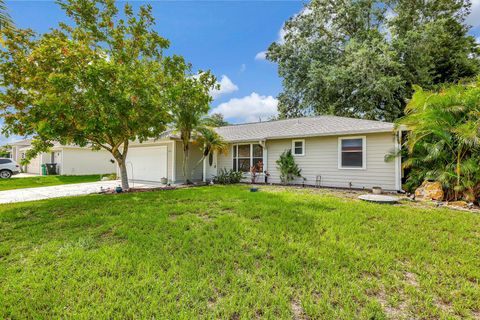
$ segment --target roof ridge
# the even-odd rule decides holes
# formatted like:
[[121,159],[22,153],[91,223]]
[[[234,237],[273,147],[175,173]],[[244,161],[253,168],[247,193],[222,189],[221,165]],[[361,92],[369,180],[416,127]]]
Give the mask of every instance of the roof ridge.
[[315,116],[307,116],[294,118],[280,119],[271,120],[254,122],[247,122],[243,123],[231,124],[226,126],[218,127],[219,128],[237,127],[239,126],[257,124],[269,123],[280,122],[297,120],[304,119],[313,119],[325,117],[338,118],[343,119],[356,120],[372,122],[378,123],[378,122],[382,123],[391,124],[391,122],[382,121],[378,120],[363,119],[350,117],[331,115],[317,115]]

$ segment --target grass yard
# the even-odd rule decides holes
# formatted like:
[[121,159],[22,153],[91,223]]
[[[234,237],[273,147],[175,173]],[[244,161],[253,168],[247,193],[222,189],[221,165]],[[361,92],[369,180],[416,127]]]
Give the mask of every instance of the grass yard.
[[39,176],[22,178],[0,179],[0,191],[17,189],[28,188],[42,187],[60,185],[65,184],[69,184],[100,181],[101,175],[84,175],[82,176]]
[[389,319],[476,319],[480,318],[480,215],[444,209],[414,208],[408,205],[394,206],[370,204],[341,198],[324,191],[262,187],[259,193],[250,193],[247,186],[218,186],[118,195],[97,195],[0,206],[0,318],[150,318],[183,319],[206,318],[237,319],[267,318],[274,319]]

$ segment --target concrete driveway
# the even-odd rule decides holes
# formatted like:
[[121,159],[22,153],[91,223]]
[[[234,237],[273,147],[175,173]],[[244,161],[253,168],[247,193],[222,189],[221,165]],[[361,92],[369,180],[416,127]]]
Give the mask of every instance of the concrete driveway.
[[[5,203],[10,203],[31,201],[72,196],[88,195],[89,194],[99,193],[102,189],[113,188],[120,185],[120,181],[102,181],[98,182],[73,184],[69,184],[54,186],[19,189],[14,190],[0,191],[0,204]],[[135,183],[135,188],[145,188],[152,187],[151,185]]]

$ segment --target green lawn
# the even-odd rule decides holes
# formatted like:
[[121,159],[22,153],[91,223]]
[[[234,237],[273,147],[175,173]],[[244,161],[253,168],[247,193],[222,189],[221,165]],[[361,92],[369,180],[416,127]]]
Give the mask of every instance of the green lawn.
[[179,190],[117,195],[97,195],[0,206],[0,318],[81,318],[250,319],[255,318],[294,319],[382,319],[386,318],[451,319],[478,318],[480,314],[480,216],[473,213],[440,209],[415,208],[409,205],[393,206],[371,204],[337,197],[324,191],[266,188],[257,193],[250,193],[247,186],[215,186]]
[[66,184],[78,183],[100,181],[101,175],[84,175],[82,176],[41,176],[21,178],[0,179],[0,191],[17,189],[26,188],[30,188],[50,186]]

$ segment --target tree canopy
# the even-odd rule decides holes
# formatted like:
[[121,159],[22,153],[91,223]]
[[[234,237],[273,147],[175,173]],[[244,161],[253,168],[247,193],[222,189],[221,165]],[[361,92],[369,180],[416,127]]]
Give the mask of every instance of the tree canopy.
[[214,113],[210,115],[206,117],[205,117],[203,121],[205,125],[212,127],[219,127],[226,126],[230,125],[230,123],[224,119],[224,118],[223,114],[219,113]]
[[[0,84],[5,88],[0,94],[0,116],[5,119],[4,134],[34,135],[34,147],[28,156],[48,149],[54,140],[66,145],[70,144],[108,150],[116,160],[121,171],[123,188],[128,188],[127,172],[125,166],[129,143],[134,140],[142,141],[159,136],[173,119],[170,107],[175,104],[176,93],[181,85],[187,83],[202,87],[202,82],[191,72],[191,66],[178,56],[167,56],[163,53],[170,43],[153,29],[155,23],[149,5],[141,6],[136,14],[130,5],[125,4],[121,13],[113,0],[84,1],[80,0],[61,0],[59,4],[71,20],[71,24],[61,23],[49,32],[39,35],[30,30],[9,30],[5,31],[6,47],[0,54]],[[197,90],[199,96],[209,90]]]
[[479,48],[473,37],[467,34],[470,27],[465,23],[465,18],[469,13],[471,4],[469,0],[439,0],[429,1],[405,0],[312,0],[303,10],[285,23],[283,41],[273,43],[268,49],[267,58],[277,63],[279,75],[283,78],[283,91],[279,96],[279,109],[281,118],[313,114],[331,114],[379,120],[393,120],[403,115],[403,110],[412,93],[412,85],[418,85],[430,90],[443,83],[453,82],[476,75],[479,70]]

